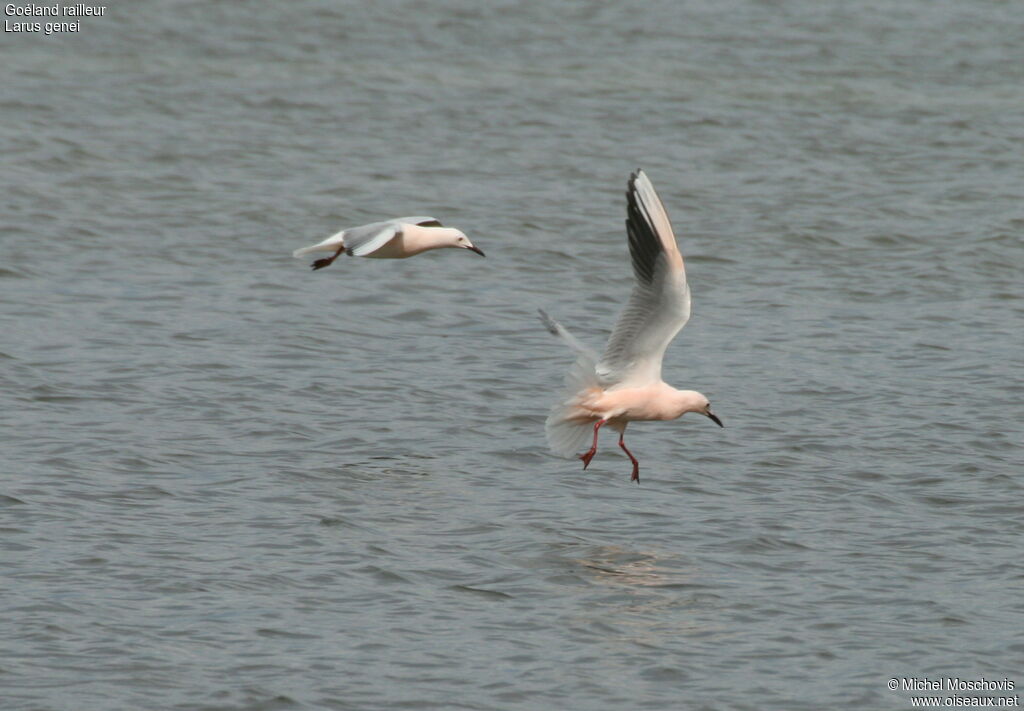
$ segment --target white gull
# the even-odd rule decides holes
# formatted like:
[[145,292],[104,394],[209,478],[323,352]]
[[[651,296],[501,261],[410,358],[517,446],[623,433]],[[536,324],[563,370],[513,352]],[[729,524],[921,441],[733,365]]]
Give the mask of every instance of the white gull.
[[599,428],[607,424],[619,433],[619,445],[633,463],[631,481],[639,481],[639,463],[624,443],[624,432],[629,422],[649,420],[673,420],[688,412],[695,412],[706,416],[720,426],[724,426],[703,394],[690,390],[678,390],[666,384],[661,377],[663,355],[668,345],[687,322],[690,315],[690,293],[683,260],[664,207],[646,175],[639,170],[632,174],[628,183],[626,228],[636,284],[601,356],[583,344],[541,309],[542,320],[551,333],[562,338],[579,357],[567,376],[567,391],[553,408],[546,422],[546,434],[552,450],[563,456],[572,456],[582,448],[592,428],[593,440],[590,449],[580,456],[586,469],[597,450]]
[[436,218],[425,216],[398,218],[346,229],[337,233],[317,244],[295,250],[292,256],[297,258],[313,252],[335,252],[332,256],[315,260],[311,266],[314,271],[328,266],[343,253],[354,256],[395,259],[407,258],[432,249],[445,248],[464,248],[485,257],[484,252],[472,244],[466,235],[458,229],[445,227]]

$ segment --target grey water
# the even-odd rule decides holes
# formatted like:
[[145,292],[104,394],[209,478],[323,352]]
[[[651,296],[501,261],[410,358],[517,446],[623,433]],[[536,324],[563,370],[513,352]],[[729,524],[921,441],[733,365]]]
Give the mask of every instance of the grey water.
[[[0,34],[0,707],[7,710],[576,709],[908,709],[912,693],[886,688],[890,678],[1008,679],[1024,687],[1024,492],[1021,463],[1024,228],[1024,15],[1015,3],[980,0],[613,2],[558,0],[542,3],[401,0],[265,3],[136,0],[80,20],[79,32]],[[594,347],[601,347],[632,284],[623,225],[625,179],[639,166],[653,179],[673,219],[693,290],[693,318],[665,356],[664,379],[708,394],[726,429],[698,417],[632,425],[626,439],[642,463],[639,487],[609,432],[589,470],[547,453],[542,424],[572,357],[536,320],[542,306]],[[445,250],[404,261],[344,259],[317,273],[289,254],[344,227],[405,214],[429,214],[464,230],[488,256]]]

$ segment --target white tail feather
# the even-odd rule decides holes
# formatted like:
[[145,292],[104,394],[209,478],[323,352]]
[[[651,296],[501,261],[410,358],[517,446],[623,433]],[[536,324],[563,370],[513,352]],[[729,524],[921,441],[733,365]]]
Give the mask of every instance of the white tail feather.
[[344,231],[342,231],[314,245],[298,249],[293,252],[293,257],[297,258],[313,252],[322,251],[336,251],[338,247],[344,243]]
[[564,457],[572,457],[583,448],[593,428],[592,423],[586,420],[581,421],[572,419],[582,395],[588,390],[600,387],[596,369],[597,355],[571,335],[564,327],[541,310],[541,316],[545,325],[552,334],[560,337],[578,356],[577,360],[571,367],[566,377],[564,389],[556,403],[552,408],[545,424],[546,437],[552,452]]
[[560,456],[570,458],[583,448],[592,429],[592,423],[586,420],[570,419],[576,413],[581,394],[597,383],[592,361],[586,363],[582,357],[571,367],[566,379],[566,386],[561,398],[552,408],[545,423],[545,430],[548,443],[552,451]]

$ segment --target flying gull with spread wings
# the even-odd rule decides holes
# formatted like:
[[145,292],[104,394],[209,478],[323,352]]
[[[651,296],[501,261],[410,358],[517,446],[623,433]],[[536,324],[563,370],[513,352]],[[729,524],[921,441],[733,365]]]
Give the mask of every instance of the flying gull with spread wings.
[[552,334],[562,338],[578,357],[567,377],[567,390],[553,408],[546,422],[547,439],[554,453],[573,457],[584,445],[592,429],[593,439],[589,450],[579,456],[586,470],[597,450],[599,429],[606,425],[619,433],[619,445],[633,463],[631,481],[639,481],[639,462],[624,443],[624,431],[631,421],[673,420],[688,412],[700,413],[720,426],[725,426],[712,411],[707,397],[696,391],[675,389],[662,381],[661,370],[665,349],[690,318],[691,302],[683,260],[663,204],[646,175],[639,170],[632,174],[628,183],[626,228],[636,284],[601,356],[583,344],[543,310],[539,311],[546,327]]
[[445,248],[464,248],[485,257],[484,252],[473,244],[465,234],[458,229],[445,227],[436,218],[425,216],[417,216],[392,219],[343,230],[314,245],[295,250],[292,256],[297,258],[313,252],[333,252],[332,256],[315,260],[311,266],[314,271],[328,266],[343,253],[353,256],[396,259],[410,257],[432,249]]

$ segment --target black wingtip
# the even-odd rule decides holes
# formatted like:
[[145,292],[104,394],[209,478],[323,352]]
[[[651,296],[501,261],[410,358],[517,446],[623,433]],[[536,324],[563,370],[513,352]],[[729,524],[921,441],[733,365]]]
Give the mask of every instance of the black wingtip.
[[636,187],[635,183],[638,178],[645,175],[641,169],[637,169],[630,178],[626,195],[626,230],[634,274],[639,282],[649,284],[654,278],[657,262],[663,251],[663,247],[657,235],[649,213],[649,207],[645,204],[643,195]]
[[537,309],[542,322],[547,330],[553,335],[557,336],[558,334],[557,323],[551,318],[547,312],[540,308]]

